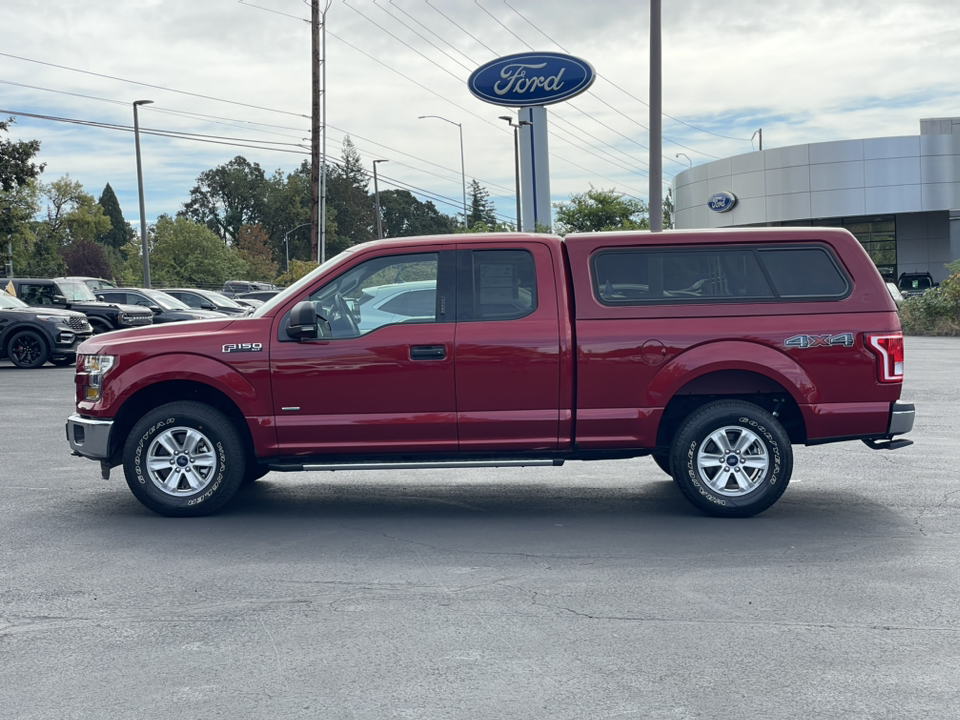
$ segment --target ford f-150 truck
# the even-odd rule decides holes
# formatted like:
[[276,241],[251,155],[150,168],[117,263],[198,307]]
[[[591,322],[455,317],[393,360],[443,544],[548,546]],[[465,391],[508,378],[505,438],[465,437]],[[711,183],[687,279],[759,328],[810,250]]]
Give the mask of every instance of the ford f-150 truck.
[[914,420],[914,405],[900,401],[905,350],[896,308],[879,273],[859,242],[844,229],[759,228],[716,231],[622,232],[557,236],[519,233],[390,239],[353,246],[257,309],[252,316],[152,327],[95,336],[81,345],[76,372],[76,413],[67,420],[67,436],[74,453],[100,461],[104,477],[122,463],[128,485],[142,504],[166,516],[203,515],[221,508],[243,484],[272,471],[434,467],[521,466],[650,455],[698,509],[715,516],[751,516],[768,508],[783,494],[792,473],[792,446],[860,439],[875,449],[903,447]]

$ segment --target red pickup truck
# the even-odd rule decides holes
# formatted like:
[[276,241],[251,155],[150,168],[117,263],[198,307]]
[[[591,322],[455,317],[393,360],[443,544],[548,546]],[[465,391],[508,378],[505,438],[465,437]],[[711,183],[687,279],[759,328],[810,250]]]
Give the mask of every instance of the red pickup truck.
[[861,245],[846,230],[822,228],[712,230],[569,235],[499,234],[399,238],[354,246],[245,317],[180,323],[95,336],[80,346],[76,372],[77,412],[67,420],[67,436],[74,453],[100,461],[104,477],[120,463],[135,497],[157,513],[174,516],[210,514],[224,505],[240,487],[270,471],[537,465],[651,455],[696,507],[713,516],[751,516],[771,506],[783,494],[792,473],[792,446],[860,439],[875,449],[908,446],[915,406],[900,401],[903,375],[903,339],[896,309],[882,278]]

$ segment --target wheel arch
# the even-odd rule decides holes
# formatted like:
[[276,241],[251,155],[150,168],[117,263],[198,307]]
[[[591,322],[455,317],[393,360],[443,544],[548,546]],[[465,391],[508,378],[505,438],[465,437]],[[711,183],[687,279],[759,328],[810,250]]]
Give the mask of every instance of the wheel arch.
[[238,405],[224,392],[208,384],[196,380],[186,379],[171,379],[150,384],[138,390],[126,400],[114,418],[113,430],[111,434],[110,463],[113,467],[121,464],[124,445],[131,430],[141,417],[151,410],[166,403],[184,400],[204,403],[221,411],[234,425],[248,453],[248,459],[255,459],[253,438],[248,424]]
[[808,434],[799,406],[804,403],[817,402],[819,391],[809,376],[792,358],[770,347],[748,342],[726,341],[701,345],[672,359],[647,388],[650,402],[664,406],[657,433],[657,447],[668,447],[682,420],[698,407],[716,399],[736,399],[753,403],[777,416],[793,443],[804,443]]

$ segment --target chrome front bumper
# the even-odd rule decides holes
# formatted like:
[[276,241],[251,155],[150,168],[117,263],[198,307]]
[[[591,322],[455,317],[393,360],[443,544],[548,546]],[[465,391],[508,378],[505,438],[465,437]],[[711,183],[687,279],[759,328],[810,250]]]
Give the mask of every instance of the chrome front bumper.
[[110,437],[113,424],[113,420],[100,420],[82,417],[77,414],[72,414],[66,422],[66,432],[68,441],[75,454],[94,459],[108,459],[110,455]]

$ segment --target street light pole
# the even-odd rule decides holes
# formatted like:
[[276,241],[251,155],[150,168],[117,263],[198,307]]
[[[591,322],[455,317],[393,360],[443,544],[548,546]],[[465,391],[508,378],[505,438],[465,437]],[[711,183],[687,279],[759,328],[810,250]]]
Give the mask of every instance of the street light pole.
[[378,186],[377,163],[386,162],[390,160],[382,159],[373,160],[373,174],[375,193],[375,200],[377,227],[377,235],[378,239],[383,239],[382,219]]
[[138,106],[153,103],[153,100],[139,100],[133,102],[134,124],[137,169],[139,198],[139,206],[141,225],[141,237],[143,261],[144,288],[151,288],[149,261],[149,253],[147,235],[147,226],[145,214],[145,207],[143,185],[138,116]]
[[451,124],[456,125],[459,129],[460,144],[461,164],[462,185],[463,199],[464,229],[467,229],[467,201],[465,175],[464,150],[462,124],[454,122],[444,117],[433,115],[428,116],[419,116],[419,119],[433,118],[442,120]]
[[499,119],[505,120],[513,128],[514,136],[515,164],[515,183],[516,201],[517,223],[517,231],[520,232],[522,224],[521,207],[520,173],[519,142],[519,128],[526,125],[532,125],[531,121],[520,120],[515,124],[512,116],[499,116]]
[[286,273],[289,274],[290,270],[289,245],[288,240],[289,235],[299,229],[313,225],[310,223],[306,223],[296,227],[285,233],[284,240],[285,238],[286,256]]
[[682,156],[687,159],[688,162],[690,167],[692,168],[692,161],[688,155],[682,152],[679,152],[674,156],[678,158]]

